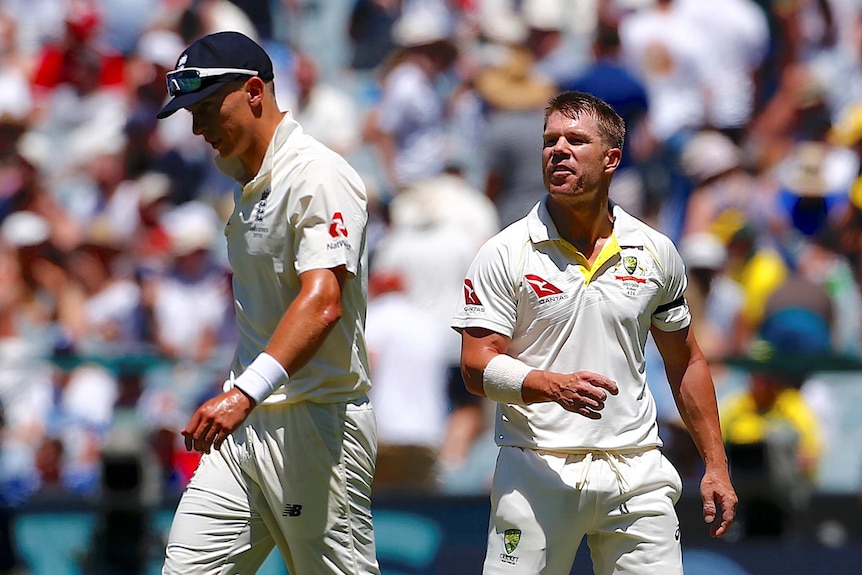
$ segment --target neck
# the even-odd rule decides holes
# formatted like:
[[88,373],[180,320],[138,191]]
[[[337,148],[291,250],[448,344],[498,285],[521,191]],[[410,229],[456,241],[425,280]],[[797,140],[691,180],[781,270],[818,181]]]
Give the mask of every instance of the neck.
[[560,236],[571,244],[590,260],[597,249],[600,249],[604,242],[613,233],[613,220],[606,197],[600,200],[579,202],[570,198],[561,201],[551,195],[547,204],[548,210]]
[[252,140],[246,150],[240,157],[246,175],[249,180],[255,177],[260,170],[267,151],[276,131],[286,112],[276,110],[270,113],[264,112],[263,116],[260,118],[259,129],[254,132]]

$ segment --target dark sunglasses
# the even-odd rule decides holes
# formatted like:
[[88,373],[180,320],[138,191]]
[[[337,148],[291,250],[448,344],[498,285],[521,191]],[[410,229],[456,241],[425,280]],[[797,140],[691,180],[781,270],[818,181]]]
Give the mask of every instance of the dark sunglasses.
[[196,92],[207,85],[216,82],[223,76],[235,74],[249,76],[255,76],[259,74],[255,70],[232,68],[182,68],[168,72],[166,76],[168,93],[173,97]]

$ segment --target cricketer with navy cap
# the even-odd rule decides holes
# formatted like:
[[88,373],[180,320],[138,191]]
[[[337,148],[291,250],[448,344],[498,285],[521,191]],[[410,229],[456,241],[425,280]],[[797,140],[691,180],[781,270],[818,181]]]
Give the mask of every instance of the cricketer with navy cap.
[[340,156],[306,134],[289,112],[281,111],[275,100],[273,64],[262,46],[238,32],[220,32],[197,39],[179,56],[176,68],[166,75],[170,99],[158,114],[161,119],[184,107],[191,114],[193,131],[218,151],[217,166],[237,180],[233,209],[225,229],[240,339],[222,393],[202,403],[182,431],[187,449],[203,452],[200,464],[179,501],[168,540],[162,574],[255,574],[276,544],[290,574],[378,574],[370,501],[377,449],[375,416],[367,395],[370,384],[364,329],[367,295],[367,195],[358,173]]

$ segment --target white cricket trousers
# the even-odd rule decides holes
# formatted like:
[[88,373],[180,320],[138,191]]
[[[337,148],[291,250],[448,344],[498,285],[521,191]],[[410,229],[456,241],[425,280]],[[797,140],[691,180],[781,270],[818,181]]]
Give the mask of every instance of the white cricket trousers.
[[376,420],[370,403],[365,398],[354,402],[329,404],[303,403],[257,406],[242,426],[225,441],[219,450],[204,455],[180,500],[168,538],[162,575],[250,575],[256,572],[276,544],[291,575],[349,574],[354,575],[379,575],[373,534],[370,497],[376,454]]
[[485,575],[569,575],[581,541],[587,537],[595,575],[683,575],[679,526],[675,505],[681,493],[682,483],[677,471],[658,449],[653,448],[624,454],[600,451],[574,454],[551,453],[512,447],[502,447],[499,452],[491,494],[491,514],[487,552],[483,571]]

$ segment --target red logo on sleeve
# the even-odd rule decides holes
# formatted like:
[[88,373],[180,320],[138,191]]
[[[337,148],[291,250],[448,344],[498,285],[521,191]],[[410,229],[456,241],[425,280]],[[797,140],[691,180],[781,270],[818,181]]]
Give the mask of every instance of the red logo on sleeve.
[[562,294],[561,290],[546,280],[534,274],[525,274],[525,279],[538,298],[543,298],[548,296]]
[[483,305],[479,299],[476,293],[471,280],[466,278],[464,282],[464,287],[465,303],[468,305]]
[[341,212],[335,212],[332,217],[332,221],[329,228],[329,233],[334,239],[340,236],[347,237],[348,235],[348,230],[344,224],[344,220],[343,216]]

